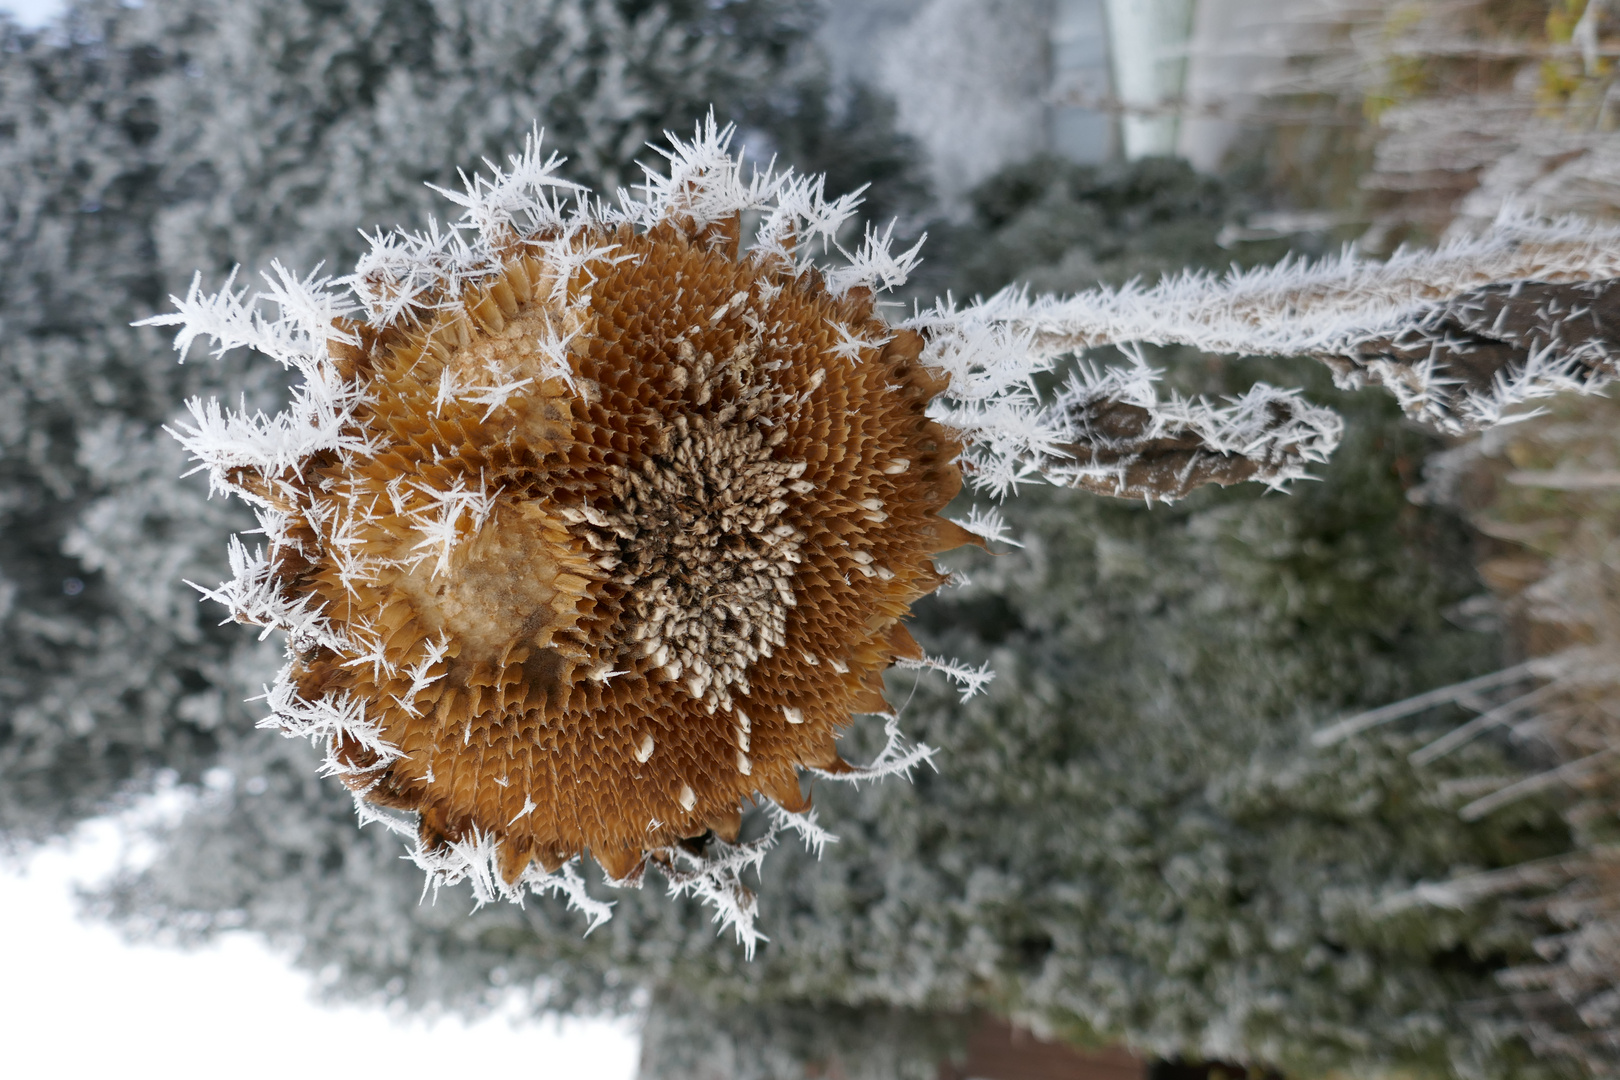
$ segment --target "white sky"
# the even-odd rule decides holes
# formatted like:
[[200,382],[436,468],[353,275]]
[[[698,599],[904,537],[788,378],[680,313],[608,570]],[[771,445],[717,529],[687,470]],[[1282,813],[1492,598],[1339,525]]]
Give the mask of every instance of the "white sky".
[[629,1025],[599,1021],[547,1021],[518,1029],[499,1016],[470,1025],[454,1020],[396,1024],[380,1009],[318,1007],[310,998],[310,979],[282,962],[255,938],[239,933],[206,950],[187,952],[126,944],[108,926],[79,922],[73,912],[72,883],[92,881],[114,865],[119,851],[117,827],[101,820],[80,831],[71,846],[56,846],[34,855],[25,869],[0,863],[0,917],[7,931],[0,961],[0,1043],[6,1047],[6,1074],[19,1077],[162,1077],[166,1080],[229,1077],[233,1080],[348,1079],[383,1072],[425,1077],[498,1073],[537,1080],[631,1080],[639,1047]]
[[40,26],[64,7],[64,0],[0,0],[0,9],[10,12],[18,22],[26,26]]

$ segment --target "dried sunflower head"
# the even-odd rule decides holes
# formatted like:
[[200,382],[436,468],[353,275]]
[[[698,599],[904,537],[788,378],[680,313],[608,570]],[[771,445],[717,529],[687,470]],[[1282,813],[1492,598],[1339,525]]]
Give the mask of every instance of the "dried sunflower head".
[[[346,284],[358,301],[278,271],[268,295],[284,313],[273,323],[232,290],[178,301],[179,348],[200,333],[272,354],[304,375],[289,411],[268,420],[197,402],[183,439],[222,486],[256,505],[269,550],[232,546],[238,577],[216,593],[241,620],[288,631],[289,662],[269,697],[283,731],[325,739],[330,769],[372,806],[414,812],[419,861],[448,880],[470,875],[490,895],[577,879],[568,864],[587,852],[617,881],[637,881],[650,854],[678,877],[671,854],[698,836],[736,842],[743,806],[763,798],[790,816],[805,809],[799,771],[848,772],[834,741],[855,713],[888,713],[881,676],[895,660],[923,658],[903,624],[910,603],[945,581],[930,555],[978,538],[937,513],[961,488],[962,434],[928,415],[950,379],[923,360],[924,337],[890,327],[873,311],[873,288],[901,279],[911,260],[875,236],[843,266],[824,272],[805,253],[849,216],[855,200],[825,201],[819,183],[766,172],[747,184],[712,121],[693,144],[675,144],[669,173],[617,209],[560,198],[555,161],[528,152],[457,198],[469,212],[458,231],[380,237]],[[758,218],[756,243],[741,246],[743,214]]]
[[881,674],[896,658],[921,655],[901,622],[910,602],[944,581],[928,556],[968,538],[935,513],[960,490],[957,439],[924,413],[942,380],[919,362],[920,338],[887,332],[864,295],[833,297],[817,275],[795,276],[787,263],[739,260],[731,220],[716,231],[666,221],[639,235],[630,224],[582,229],[565,242],[600,254],[574,267],[546,259],[544,234],[512,243],[489,278],[468,285],[452,304],[373,334],[340,353],[367,393],[352,418],[371,453],[319,453],[279,481],[242,473],[291,522],[276,576],[337,624],[361,651],[313,641],[296,656],[287,684],[301,702],[347,696],[361,703],[392,751],[347,739],[333,753],[345,778],[375,804],[418,812],[425,849],[477,833],[497,841],[501,877],[514,884],[534,859],[550,871],[588,850],[613,879],[633,876],[647,852],[711,831],[734,841],[742,803],[758,792],[798,810],[800,767],[840,768],[834,737],[855,712],[885,712]]

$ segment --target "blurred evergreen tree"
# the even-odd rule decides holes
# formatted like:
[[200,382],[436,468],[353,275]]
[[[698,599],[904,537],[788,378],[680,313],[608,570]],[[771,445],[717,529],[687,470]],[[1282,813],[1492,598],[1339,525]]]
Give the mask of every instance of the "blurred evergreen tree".
[[1104,283],[1117,285],[1135,277],[1150,282],[1190,267],[1219,270],[1234,262],[1250,265],[1274,261],[1288,252],[1287,242],[1245,243],[1233,250],[1221,246],[1223,227],[1262,207],[1255,196],[1237,186],[1197,172],[1183,160],[1163,157],[1084,166],[1052,157],[1039,157],[1003,170],[971,193],[972,219],[962,223],[936,223],[931,227],[929,263],[919,287],[931,295],[951,288],[958,296],[986,295],[1014,282],[1039,293],[1073,293]]

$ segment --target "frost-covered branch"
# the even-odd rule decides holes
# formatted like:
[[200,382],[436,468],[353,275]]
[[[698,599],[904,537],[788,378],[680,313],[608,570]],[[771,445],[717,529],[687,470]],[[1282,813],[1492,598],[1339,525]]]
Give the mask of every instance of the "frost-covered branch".
[[[917,659],[902,658],[896,661],[895,667],[900,670],[926,670],[942,674],[955,685],[964,702],[982,692],[995,677],[987,662],[979,668],[971,668],[958,661],[924,655]],[[890,739],[890,746],[870,768],[878,768],[878,763],[890,758],[907,762],[906,769],[915,763],[930,759],[933,750],[921,744],[916,750],[903,754],[899,752],[898,718],[892,718],[886,729]]]
[[1573,218],[1549,222],[1506,212],[1489,231],[1478,237],[1456,239],[1433,250],[1402,249],[1383,262],[1350,252],[1314,263],[1289,258],[1273,266],[1234,272],[1224,277],[1193,271],[1148,287],[1135,282],[1119,288],[1102,287],[1070,298],[1030,298],[1020,290],[1005,290],[975,307],[982,319],[1032,332],[1037,350],[1058,352],[1132,341],[1187,344],[1210,352],[1288,355],[1339,353],[1375,332],[1403,325],[1413,314],[1480,288],[1514,282],[1570,283],[1620,278],[1620,228]]
[[1070,439],[1059,448],[1065,456],[1050,463],[1044,471],[1054,481],[1112,496],[1166,500],[1179,498],[1204,485],[1258,481],[1274,487],[1304,476],[1308,465],[1325,461],[1340,440],[1343,424],[1335,412],[1307,403],[1296,390],[1282,390],[1262,383],[1222,407],[1200,399],[1158,398],[1154,384],[1159,374],[1138,361],[1134,367],[1099,370],[1085,365],[1059,395],[1054,409],[1063,420]]
[[1313,264],[1296,260],[1219,277],[1194,271],[1150,286],[1101,287],[1069,298],[1035,297],[1012,288],[962,310],[944,304],[912,320],[920,328],[956,324],[983,338],[996,330],[1025,342],[1031,360],[1128,343],[1181,344],[1214,353],[1317,357],[1332,365],[1342,385],[1382,384],[1394,391],[1411,414],[1450,432],[1491,425],[1513,404],[1568,389],[1595,390],[1616,376],[1615,332],[1620,311],[1620,229],[1575,219],[1544,221],[1510,211],[1482,236],[1455,240],[1431,251],[1403,250],[1381,262],[1351,252]]
[[1484,286],[1416,312],[1406,325],[1391,333],[1368,336],[1343,356],[1322,355],[1343,383],[1366,381],[1388,386],[1408,412],[1449,430],[1488,427],[1500,421],[1506,408],[1565,390],[1586,391],[1607,384],[1620,369],[1620,279],[1569,282],[1519,281]]

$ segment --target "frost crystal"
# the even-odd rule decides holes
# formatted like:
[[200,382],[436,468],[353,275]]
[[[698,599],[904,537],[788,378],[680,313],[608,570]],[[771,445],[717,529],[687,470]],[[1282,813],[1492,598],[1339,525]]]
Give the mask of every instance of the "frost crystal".
[[[1289,258],[1274,266],[1216,276],[1194,271],[1148,287],[1134,282],[1120,288],[1100,288],[1070,298],[1032,297],[1011,288],[963,311],[945,304],[913,320],[919,326],[955,330],[940,336],[940,349],[958,352],[980,340],[1024,342],[1032,368],[1036,358],[1130,343],[1184,344],[1212,353],[1317,357],[1331,366],[1342,386],[1385,385],[1414,417],[1453,433],[1493,425],[1511,405],[1568,390],[1592,392],[1615,378],[1620,314],[1620,229],[1577,219],[1541,220],[1510,207],[1481,236],[1456,239],[1433,251],[1401,249],[1386,261],[1369,260],[1351,251],[1315,264]],[[1320,438],[1310,444],[1314,453],[1332,449]],[[1146,409],[1145,399],[1134,393],[1132,404]]]

